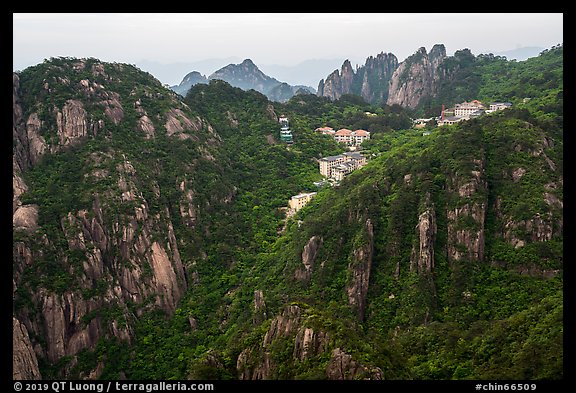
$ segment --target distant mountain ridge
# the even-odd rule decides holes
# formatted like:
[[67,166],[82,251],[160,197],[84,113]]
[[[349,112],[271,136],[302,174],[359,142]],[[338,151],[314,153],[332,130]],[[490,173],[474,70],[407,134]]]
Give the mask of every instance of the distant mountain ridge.
[[199,83],[208,83],[210,80],[219,79],[224,81],[235,87],[247,90],[253,89],[267,96],[271,101],[284,102],[293,96],[300,93],[316,93],[312,87],[300,85],[294,86],[288,84],[280,81],[263,73],[254,63],[251,59],[245,59],[241,64],[230,64],[216,71],[207,77],[196,71],[191,72],[185,76],[180,84],[176,86],[172,86],[171,89],[181,95],[185,96],[192,86]]
[[495,52],[492,54],[500,56],[505,56],[509,60],[523,61],[529,58],[538,56],[542,51],[547,48],[539,47],[532,46],[530,47],[523,47],[502,51]]

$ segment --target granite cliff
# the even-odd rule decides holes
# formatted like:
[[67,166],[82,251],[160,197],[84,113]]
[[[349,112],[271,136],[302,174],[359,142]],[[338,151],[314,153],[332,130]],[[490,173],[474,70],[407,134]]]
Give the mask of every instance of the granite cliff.
[[345,61],[340,70],[336,70],[329,75],[326,80],[322,79],[319,83],[317,95],[327,97],[333,100],[337,100],[344,94],[354,94],[362,96],[365,101],[378,104],[386,102],[388,95],[388,86],[394,71],[398,66],[398,59],[392,54],[382,52],[375,57],[371,56],[366,59],[366,64],[354,70],[349,60]]
[[365,101],[374,104],[399,105],[403,107],[412,109],[416,108],[423,98],[434,96],[438,92],[441,82],[450,77],[449,73],[445,72],[441,66],[446,57],[445,45],[437,44],[432,47],[429,54],[423,46],[405,60],[399,63],[395,55],[388,53],[381,53],[376,56],[367,58],[365,64],[354,70],[348,60],[345,61],[340,70],[336,70],[319,83],[317,95],[327,97],[333,100],[340,98],[344,94],[353,94],[361,96]]
[[[146,310],[157,309],[171,315],[188,287],[188,276],[193,274],[193,268],[180,257],[180,249],[183,243],[177,239],[173,225],[176,214],[192,228],[202,209],[194,200],[194,181],[172,178],[173,185],[162,184],[161,172],[166,161],[149,161],[151,172],[144,169],[125,139],[133,131],[142,141],[164,139],[168,144],[189,141],[198,147],[196,160],[187,162],[190,169],[199,161],[212,159],[209,152],[219,139],[208,123],[196,116],[172,93],[150,76],[128,65],[103,63],[94,59],[54,59],[13,77],[13,228],[14,373],[14,378],[39,378],[38,361],[53,364],[64,358],[74,359],[82,350],[93,349],[100,339],[109,338],[130,342],[133,335],[133,321]],[[182,197],[174,200],[178,208],[173,210],[157,204],[172,188],[181,191]],[[68,176],[76,183],[72,188],[88,196],[68,195],[64,206],[58,187],[68,187],[63,179]],[[46,188],[42,188],[43,180],[35,175],[39,171],[53,174]],[[63,155],[69,158],[65,169],[51,167]],[[75,365],[73,361],[68,364],[63,376]],[[164,105],[162,111],[155,105],[160,102]],[[133,83],[145,79],[145,84]]]

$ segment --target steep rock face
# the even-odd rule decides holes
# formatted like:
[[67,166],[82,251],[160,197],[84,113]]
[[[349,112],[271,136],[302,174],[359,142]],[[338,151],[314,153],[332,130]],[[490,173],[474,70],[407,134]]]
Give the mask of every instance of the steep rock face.
[[446,56],[445,47],[437,44],[431,50],[429,55],[424,47],[422,47],[398,66],[391,79],[387,102],[388,106],[396,104],[408,108],[415,108],[419,103],[422,98],[435,94],[438,88],[440,79],[440,74],[437,69]]
[[351,93],[351,89],[354,76],[354,72],[349,60],[345,60],[340,71],[338,70],[333,71],[326,79],[321,81],[318,88],[318,96],[322,96],[330,98],[332,100],[337,100],[344,94]]
[[13,317],[13,380],[36,380],[41,379],[37,358],[32,346],[26,327]]
[[353,250],[353,258],[348,267],[348,270],[351,271],[351,278],[346,288],[349,304],[357,313],[359,320],[363,320],[366,306],[366,299],[368,291],[369,282],[372,263],[372,258],[374,251],[374,232],[373,225],[370,219],[367,219],[365,223],[365,231],[366,237],[363,241],[363,245]]
[[533,218],[526,220],[509,220],[504,227],[504,239],[516,248],[522,247],[527,244],[526,236],[520,237],[516,234],[523,233],[527,235],[530,242],[542,242],[551,240],[554,234],[553,225],[554,221],[551,214],[542,215],[536,214]]
[[296,364],[303,362],[311,362],[318,356],[330,353],[330,361],[321,371],[326,379],[382,379],[382,371],[376,367],[368,367],[340,348],[334,348],[334,340],[330,332],[318,326],[318,317],[312,311],[295,304],[291,304],[285,307],[272,321],[260,344],[246,348],[239,354],[237,361],[238,379],[264,380],[278,378],[279,364],[274,360],[278,346],[285,345],[292,350],[290,358],[284,360]]
[[297,333],[294,342],[294,348],[293,357],[302,361],[309,357],[326,352],[330,341],[330,336],[328,333],[321,330],[317,331],[310,327],[301,327]]
[[56,118],[58,130],[59,142],[60,146],[65,146],[73,143],[86,136],[88,132],[87,114],[81,102],[77,100],[68,100],[62,109],[62,112],[58,111],[56,115]]
[[359,69],[358,74],[363,74],[363,77],[360,90],[360,94],[366,102],[382,104],[387,102],[389,92],[388,87],[395,70],[398,68],[398,61],[395,55],[391,53],[383,53],[383,52],[374,57],[370,56],[363,67]]
[[[134,317],[128,309],[128,304],[139,304],[148,299],[155,299],[153,304],[169,313],[173,312],[179,300],[187,287],[183,265],[179,256],[175,237],[171,225],[167,227],[168,240],[166,244],[150,240],[160,217],[149,217],[146,205],[135,208],[135,215],[124,224],[114,223],[109,226],[101,220],[103,214],[97,197],[92,211],[79,211],[76,216],[71,213],[61,222],[70,251],[84,259],[79,269],[68,259],[69,273],[78,277],[78,289],[66,291],[60,294],[41,289],[34,296],[34,302],[41,305],[41,313],[30,320],[23,316],[36,335],[44,338],[46,344],[44,355],[51,364],[63,357],[76,355],[80,350],[93,347],[100,338],[107,334],[129,342],[132,336],[131,323]],[[24,266],[44,257],[32,252],[20,242],[14,245],[19,248],[17,260],[21,260]],[[98,290],[99,283],[109,283],[110,287],[99,297],[86,298],[78,292]],[[100,310],[110,308],[118,309],[119,316],[110,320],[104,320],[98,316]],[[112,258],[112,250],[120,250],[121,259]]]
[[484,160],[473,160],[476,168],[471,171],[471,177],[459,176],[454,176],[451,182],[452,186],[451,190],[455,197],[460,201],[457,206],[447,211],[448,225],[448,257],[450,261],[455,262],[465,259],[472,261],[480,261],[484,260],[485,232],[485,221],[487,205],[487,191],[488,187],[484,174]]
[[[509,214],[501,214],[502,197],[496,200],[495,208],[500,219],[504,222],[502,236],[505,241],[516,248],[520,248],[531,242],[545,242],[562,235],[563,227],[563,203],[562,199],[563,179],[562,175],[555,175],[556,179],[543,185],[541,200],[548,209],[530,217],[516,218]],[[554,141],[541,133],[534,147],[528,148],[517,143],[514,147],[515,152],[524,152],[541,161],[541,170],[558,174],[557,165],[545,152],[554,147]],[[529,175],[529,171],[521,166],[512,170],[509,175],[515,183],[521,182],[523,176]]]
[[[116,138],[110,130],[135,130],[145,139],[155,138],[160,131],[176,141],[186,139],[199,140],[198,134],[207,130],[206,145],[198,144],[198,158],[209,159],[211,146],[219,144],[219,136],[205,121],[195,116],[157,81],[149,79],[145,86],[123,82],[123,78],[146,77],[130,67],[120,64],[106,64],[90,59],[70,60],[64,59],[36,67],[38,74],[23,73],[27,78],[23,89],[20,75],[13,75],[13,223],[14,353],[15,373],[24,378],[40,378],[37,359],[43,359],[45,364],[54,364],[65,358],[73,359],[83,349],[92,350],[100,339],[113,338],[131,342],[135,318],[148,310],[159,309],[171,315],[188,286],[185,263],[180,256],[179,244],[172,220],[178,209],[171,211],[157,202],[166,189],[154,179],[144,183],[144,176],[117,146],[86,153],[79,180],[88,185],[97,184],[87,198],[82,208],[42,216],[49,207],[41,204],[24,204],[21,196],[35,188],[25,182],[26,173],[40,164],[44,156],[54,155],[74,149],[82,153],[85,142],[97,137]],[[187,180],[175,179],[174,190],[181,190],[179,218],[192,230],[200,207],[194,201],[194,184]],[[101,361],[97,368],[84,374],[96,378],[104,367]],[[160,111],[153,104],[161,100],[167,109]],[[63,378],[73,366],[62,368]],[[57,187],[53,199],[59,200]],[[143,184],[149,187],[145,194]]]
[[307,282],[309,281],[312,274],[314,263],[318,252],[323,240],[320,236],[312,236],[307,243],[304,248],[302,254],[302,264],[304,265],[295,271],[295,278],[302,281]]
[[271,361],[269,348],[273,341],[279,338],[285,338],[291,335],[295,332],[301,321],[302,311],[300,307],[296,305],[290,305],[285,308],[280,315],[276,316],[263,338],[260,351],[252,348],[247,348],[240,353],[237,360],[238,379],[249,380],[247,379],[256,380],[270,379],[272,371],[276,365]]
[[13,227],[17,230],[21,230],[29,232],[33,232],[37,229],[38,215],[38,205],[25,205],[17,208],[13,213]]
[[[25,118],[20,95],[20,80],[18,74],[13,74],[13,139],[18,142],[14,149],[15,162],[18,170],[25,170],[35,165],[46,152],[56,153],[71,145],[76,144],[90,135],[96,135],[98,131],[104,127],[104,120],[89,117],[83,102],[77,99],[67,99],[61,108],[54,106],[48,109],[42,105],[34,108],[28,108],[29,115]],[[67,78],[54,77],[53,80],[45,79],[42,94],[49,96],[55,89],[50,84],[61,83],[66,86],[75,88],[89,99],[91,104],[103,109],[103,115],[111,122],[116,125],[120,123],[124,116],[124,111],[120,102],[118,93],[106,89],[103,85],[83,79],[75,85]],[[51,142],[47,142],[45,137],[48,132],[55,132],[57,138],[51,138]],[[47,116],[53,119],[54,125],[48,124],[43,119]],[[81,60],[77,66],[80,71],[84,66]],[[93,72],[104,72],[100,69]],[[43,113],[33,109],[41,109]]]
[[336,70],[330,74],[327,78],[320,81],[317,93],[317,95],[327,97],[333,100],[337,100],[344,94],[354,94],[362,96],[368,102],[378,104],[385,103],[388,96],[388,83],[398,65],[397,57],[390,53],[386,54],[382,52],[375,57],[371,56],[366,59],[365,65],[358,67],[355,73],[349,60],[345,60],[340,70]]
[[54,363],[64,356],[69,355],[74,355],[84,348],[93,346],[101,333],[101,326],[99,318],[92,319],[86,328],[82,328],[81,318],[97,308],[97,301],[84,301],[78,298],[78,295],[71,293],[60,295],[44,292],[39,294],[39,298],[43,299],[42,310],[42,317],[44,324],[45,331],[43,332],[46,339],[46,355],[49,362]]
[[426,209],[419,215],[416,230],[418,241],[418,246],[413,249],[411,260],[411,271],[416,271],[421,274],[423,273],[430,274],[434,267],[434,246],[437,230],[435,209],[430,203],[430,197],[429,193],[426,197]]
[[36,163],[43,154],[46,148],[46,143],[43,137],[39,134],[40,122],[37,114],[33,113],[25,120],[20,95],[20,81],[17,74],[13,74],[13,140],[18,141],[14,146],[14,164],[15,174],[27,169]]
[[377,367],[369,368],[354,360],[352,356],[346,353],[340,348],[335,348],[332,353],[332,355],[327,367],[327,375],[328,379],[337,380],[355,380],[359,379],[380,380],[384,379],[383,374],[381,369]]
[[255,290],[254,292],[253,307],[254,305],[253,314],[253,323],[256,325],[262,323],[267,317],[267,309],[264,294],[262,290]]

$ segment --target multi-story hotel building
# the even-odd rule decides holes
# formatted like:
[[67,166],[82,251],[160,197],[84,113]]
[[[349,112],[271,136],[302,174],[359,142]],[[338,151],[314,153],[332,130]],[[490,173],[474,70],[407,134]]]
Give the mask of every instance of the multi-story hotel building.
[[337,180],[341,180],[347,174],[365,165],[367,161],[365,157],[358,152],[347,152],[340,155],[321,158],[319,161],[319,165],[320,173],[325,177],[330,178],[334,178]]
[[[468,120],[482,115],[486,113],[491,113],[495,111],[510,108],[513,104],[509,102],[494,102],[489,105],[489,109],[485,109],[485,107],[479,100],[474,100],[470,102],[464,102],[460,104],[456,104],[453,110],[452,109],[444,110],[444,106],[442,106],[442,111],[441,115],[437,120],[437,124],[438,126],[454,124],[464,120]],[[446,116],[449,112],[453,112],[453,116]]]
[[495,102],[490,104],[490,111],[493,111],[506,109],[512,107],[512,103],[508,102]]
[[472,115],[484,110],[485,108],[481,102],[477,100],[474,100],[470,102],[464,102],[460,104],[456,104],[454,108],[454,115],[466,119],[470,118]]

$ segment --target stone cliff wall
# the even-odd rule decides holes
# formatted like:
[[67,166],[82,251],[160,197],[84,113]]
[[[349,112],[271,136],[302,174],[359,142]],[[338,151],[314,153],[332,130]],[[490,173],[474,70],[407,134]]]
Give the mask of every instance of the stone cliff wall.
[[[74,145],[78,146],[100,133],[108,133],[111,127],[122,126],[126,118],[121,95],[109,88],[120,81],[108,76],[105,65],[96,62],[90,69],[84,59],[74,65],[74,72],[88,72],[92,76],[75,82],[68,77],[46,77],[42,85],[42,96],[49,97],[63,87],[74,89],[77,97],[62,100],[62,106],[45,107],[44,101],[35,102],[32,96],[23,97],[18,74],[13,74],[13,228],[17,236],[13,243],[13,291],[16,305],[28,302],[26,307],[16,306],[13,318],[14,379],[39,379],[38,358],[54,364],[64,357],[73,357],[84,349],[92,349],[101,338],[115,338],[129,342],[133,336],[132,325],[138,314],[156,307],[171,315],[188,286],[186,268],[181,256],[171,217],[167,206],[150,213],[149,202],[139,188],[139,173],[126,157],[112,149],[91,153],[85,163],[87,170],[86,177],[98,182],[113,178],[111,187],[92,194],[92,208],[69,212],[59,219],[49,235],[38,222],[43,206],[22,203],[22,195],[30,189],[22,175],[39,163],[45,155],[58,153]],[[208,126],[203,120],[192,116],[174,100],[175,107],[168,109],[165,116],[157,115],[154,123],[140,97],[136,95],[130,97],[137,116],[133,127],[149,139],[155,137],[164,119],[166,135],[185,140]],[[194,202],[193,184],[182,181],[180,185],[183,195],[180,206],[181,219],[190,227],[194,227],[198,208]],[[54,266],[63,281],[73,283],[66,288],[60,281],[43,284],[43,275],[32,277],[30,272],[41,268],[37,266]],[[132,205],[121,214],[109,209],[114,204]],[[209,125],[210,143],[218,143],[218,136]],[[105,77],[110,84],[106,86],[94,80]],[[152,197],[160,197],[160,188],[156,183],[153,187],[157,192]],[[157,97],[148,89],[144,94]],[[98,377],[99,369],[90,377]]]

